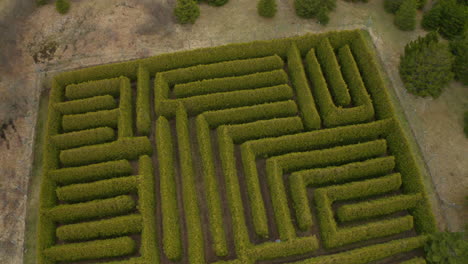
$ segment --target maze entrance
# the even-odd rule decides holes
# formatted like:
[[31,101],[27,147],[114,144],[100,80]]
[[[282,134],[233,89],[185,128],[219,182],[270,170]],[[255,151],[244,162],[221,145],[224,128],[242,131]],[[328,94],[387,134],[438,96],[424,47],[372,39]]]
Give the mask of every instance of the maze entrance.
[[267,263],[393,263],[398,262],[425,263],[421,248],[435,226],[422,182],[421,173],[395,112],[373,54],[361,31],[344,31],[267,41],[263,41],[161,55],[152,58],[62,73],[54,78],[49,108],[48,131],[41,196],[40,234],[38,238],[40,263],[214,263],[220,264]]

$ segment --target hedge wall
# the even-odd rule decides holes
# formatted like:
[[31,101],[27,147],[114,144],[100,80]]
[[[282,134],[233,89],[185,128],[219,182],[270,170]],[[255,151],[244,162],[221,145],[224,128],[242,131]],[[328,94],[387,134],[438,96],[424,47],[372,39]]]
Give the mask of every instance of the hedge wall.
[[99,127],[99,128],[84,130],[73,132],[55,135],[50,138],[51,142],[59,149],[66,149],[78,147],[86,145],[92,145],[106,142],[111,141],[115,139],[115,134],[113,129],[109,127]]
[[101,110],[107,110],[112,109],[117,107],[117,104],[114,98],[110,95],[101,95],[103,96],[98,96],[70,101],[62,102],[54,104],[54,107],[62,114],[76,114],[88,112],[93,112]]
[[138,133],[141,135],[149,136],[151,129],[151,113],[150,100],[151,96],[150,81],[150,74],[147,68],[140,65],[138,69],[137,93],[136,106],[136,125]]
[[118,138],[129,137],[133,137],[133,123],[134,123],[133,119],[132,90],[129,78],[124,77],[120,77],[120,96],[119,109],[118,132]]
[[62,123],[63,130],[66,132],[93,128],[102,127],[110,127],[114,129],[118,127],[118,121],[120,113],[118,108],[111,110],[103,110],[94,112],[90,112],[82,114],[66,115],[63,116]]
[[[101,95],[111,95],[115,97],[119,96],[120,90],[120,78],[112,78],[110,79],[99,80],[95,81],[81,82],[79,84],[71,84],[65,87],[65,95],[67,99],[74,100],[79,99]],[[82,80],[84,81],[87,79],[85,78]],[[73,83],[73,81],[69,82]]]

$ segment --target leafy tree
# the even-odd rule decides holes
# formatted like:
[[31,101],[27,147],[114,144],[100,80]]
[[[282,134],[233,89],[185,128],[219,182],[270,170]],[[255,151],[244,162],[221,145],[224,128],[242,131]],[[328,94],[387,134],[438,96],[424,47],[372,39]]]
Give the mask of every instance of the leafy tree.
[[438,41],[438,37],[436,32],[430,32],[427,36],[418,38],[418,39],[407,44],[405,48],[405,54],[401,57],[399,71],[403,82],[407,90],[411,93],[421,96],[431,96],[435,98],[439,96],[444,88],[453,77],[452,69],[453,57],[447,45]]
[[200,12],[199,8],[197,4],[194,0],[177,0],[177,4],[174,10],[174,13],[179,23],[184,24],[188,23],[192,23],[193,24],[199,16]]
[[434,264],[464,264],[468,258],[468,243],[463,232],[439,232],[431,235],[429,240],[426,244],[424,248],[426,252],[428,262]]
[[455,75],[455,79],[462,82],[464,85],[468,85],[468,32],[464,32],[466,33],[462,36],[457,38],[450,42],[450,48],[455,57],[455,60],[452,69]]
[[317,13],[317,18],[320,24],[327,25],[329,21],[328,10],[325,6],[320,6]]
[[65,14],[69,11],[70,5],[70,4],[69,0],[57,0],[55,4],[56,4],[56,10],[61,14]]
[[221,6],[226,4],[229,0],[204,0],[210,5],[217,6]]
[[461,4],[454,0],[441,0],[436,3],[430,11],[424,14],[423,18],[422,23],[423,28],[427,30],[439,30],[440,34],[445,38],[449,39],[453,39],[454,37],[462,35],[467,28],[468,20],[468,6],[465,4]]
[[407,31],[414,30],[416,25],[416,0],[404,0],[404,1],[396,13],[394,22],[395,24],[399,29]]
[[314,18],[317,12],[317,10],[320,5],[321,1],[319,0],[295,0],[295,5],[296,13],[299,17],[306,18]]
[[257,10],[259,15],[265,17],[270,17],[270,18],[275,16],[277,9],[276,0],[259,0],[258,4],[257,5]]

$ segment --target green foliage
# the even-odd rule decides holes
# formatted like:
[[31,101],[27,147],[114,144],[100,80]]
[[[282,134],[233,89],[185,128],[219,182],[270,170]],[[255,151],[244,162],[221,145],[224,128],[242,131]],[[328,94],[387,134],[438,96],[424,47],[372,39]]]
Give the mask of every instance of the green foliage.
[[429,240],[426,244],[424,248],[426,252],[428,262],[434,264],[461,264],[465,263],[468,258],[468,241],[466,238],[466,234],[462,232],[438,232],[431,235]]
[[227,3],[230,0],[203,0],[205,1],[210,5],[217,6],[221,6]]
[[468,138],[468,111],[465,111],[464,116],[464,132],[466,137]]
[[76,114],[88,112],[92,112],[102,110],[107,110],[112,109],[117,107],[116,101],[112,96],[108,95],[104,95],[102,96],[97,96],[89,98],[69,101],[57,103],[53,106],[62,114]]
[[69,11],[70,7],[70,3],[69,0],[58,0],[55,2],[56,8],[56,10],[61,14],[65,14]]
[[199,16],[200,12],[199,8],[197,4],[194,0],[177,0],[177,2],[176,6],[174,10],[174,14],[180,24],[185,24],[189,23],[193,24]]
[[397,12],[404,0],[384,0],[384,9],[389,13],[395,14]]
[[455,79],[462,82],[464,85],[468,85],[468,33],[465,33],[463,36],[455,38],[454,40],[450,42],[450,48],[452,53],[455,57],[455,60],[452,69],[455,75]]
[[113,129],[108,127],[101,127],[99,128],[84,130],[62,134],[52,136],[50,139],[55,145],[58,149],[66,149],[88,145],[92,145],[106,142],[111,141],[115,138],[115,134]]
[[436,98],[441,94],[444,87],[452,80],[453,76],[452,70],[453,56],[450,52],[448,46],[443,43],[439,43],[437,38],[436,33],[431,33],[424,37],[419,37],[418,39],[407,44],[405,48],[405,54],[401,57],[399,71],[406,88],[409,92],[421,96],[431,96]]
[[45,249],[44,254],[47,258],[53,261],[72,261],[94,259],[112,257],[121,256],[133,253],[136,248],[136,244],[134,240],[129,237],[119,237],[117,238],[78,243],[60,245]]
[[336,6],[336,0],[295,0],[295,7],[296,13],[299,17],[306,18],[317,18],[320,23],[326,25],[329,20],[328,13],[333,10]]
[[150,74],[148,70],[141,65],[138,70],[137,94],[136,105],[136,124],[137,130],[139,134],[147,136],[150,134],[152,121],[151,120],[150,95],[151,91],[150,86]]
[[107,79],[94,81],[82,82],[78,84],[71,84],[65,87],[65,95],[67,99],[73,100],[102,95],[111,95],[115,97],[120,95],[120,78],[113,78]]
[[259,260],[267,260],[279,258],[286,257],[293,255],[300,255],[318,249],[318,240],[314,237],[307,237],[303,238],[300,238],[288,241],[283,241],[279,244],[276,242],[269,242],[263,243],[253,249],[249,252],[252,257]]
[[463,35],[467,28],[468,22],[468,6],[464,4],[457,3],[457,0],[442,0],[437,2],[429,12],[425,13],[423,18],[422,25],[424,29],[429,30],[438,30],[443,37],[447,39],[452,39],[458,36]]
[[114,109],[112,110],[103,110],[94,112],[90,112],[82,114],[64,115],[62,121],[62,127],[65,132],[80,130],[102,127],[110,127],[114,129],[118,127],[118,122],[120,113],[119,109]]
[[257,6],[257,10],[259,15],[261,16],[270,18],[275,16],[277,9],[276,0],[259,0]]
[[48,0],[37,0],[35,1],[38,6],[46,5],[48,2]]
[[132,90],[130,81],[127,77],[120,77],[120,96],[119,107],[118,130],[118,138],[129,137],[133,137],[133,122],[134,124],[133,115]]
[[404,0],[400,7],[396,13],[394,22],[397,27],[401,30],[408,31],[414,30],[416,26],[416,18],[417,4],[416,0]]

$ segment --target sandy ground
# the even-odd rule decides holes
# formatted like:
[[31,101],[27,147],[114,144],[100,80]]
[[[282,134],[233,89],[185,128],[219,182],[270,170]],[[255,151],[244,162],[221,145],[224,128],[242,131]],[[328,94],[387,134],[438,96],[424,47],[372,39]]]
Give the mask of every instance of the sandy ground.
[[[278,13],[274,19],[265,19],[256,14],[256,0],[232,0],[225,6],[218,8],[201,5],[201,15],[195,25],[182,26],[175,23],[171,12],[176,0],[72,0],[71,12],[64,16],[57,13],[52,5],[36,8],[25,1],[17,1],[20,8],[13,12],[0,11],[0,28],[5,29],[0,39],[0,231],[0,263],[22,263],[27,196],[37,192],[37,183],[28,188],[28,183],[32,174],[33,146],[40,94],[47,86],[46,79],[59,71],[94,65],[150,56],[168,52],[239,42],[283,37],[306,33],[367,27],[370,31],[408,121],[412,132],[416,137],[429,171],[428,182],[435,185],[435,209],[440,228],[455,231],[463,229],[463,220],[468,218],[465,197],[468,193],[468,141],[462,133],[462,113],[468,106],[468,89],[454,82],[438,100],[419,98],[406,93],[398,76],[397,65],[405,44],[423,33],[420,29],[410,33],[397,30],[393,25],[393,16],[384,12],[382,0],[376,0],[366,4],[337,1],[337,10],[331,14],[330,24],[325,28],[312,20],[299,19],[294,15],[293,0],[278,0]],[[4,0],[0,0],[0,8],[13,8]]]

